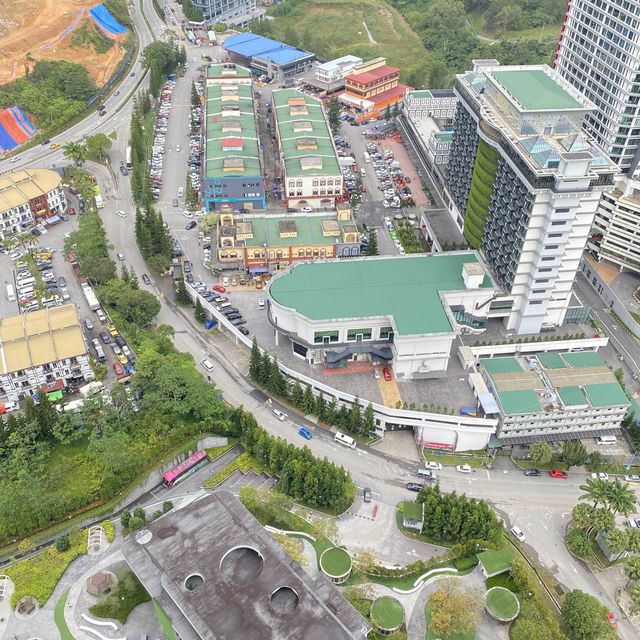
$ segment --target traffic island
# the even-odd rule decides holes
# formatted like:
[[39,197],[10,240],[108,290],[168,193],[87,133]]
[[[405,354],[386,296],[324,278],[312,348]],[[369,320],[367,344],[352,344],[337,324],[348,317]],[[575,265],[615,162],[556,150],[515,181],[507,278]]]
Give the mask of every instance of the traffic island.
[[352,560],[350,554],[344,549],[337,547],[332,547],[324,551],[320,558],[320,567],[323,573],[335,584],[340,584],[346,581],[350,577],[352,566]]
[[384,636],[391,635],[403,625],[404,621],[404,609],[401,603],[395,598],[388,596],[383,596],[378,598],[372,603],[370,611],[370,618],[375,627],[377,633]]
[[490,616],[498,622],[502,624],[507,624],[511,622],[518,616],[520,609],[519,601],[515,594],[509,590],[503,587],[496,586],[488,590],[485,595],[485,609]]

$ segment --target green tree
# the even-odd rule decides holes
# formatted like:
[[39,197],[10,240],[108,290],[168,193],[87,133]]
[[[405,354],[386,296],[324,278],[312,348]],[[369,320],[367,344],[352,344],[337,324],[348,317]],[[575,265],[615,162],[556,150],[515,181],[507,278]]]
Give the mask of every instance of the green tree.
[[543,441],[533,442],[530,448],[531,458],[536,464],[543,465],[547,465],[552,462],[553,454],[553,447],[547,442]]
[[607,508],[603,507],[595,510],[592,517],[591,527],[587,530],[589,534],[592,530],[598,531],[607,531],[614,528],[615,524],[615,520],[612,513]]
[[203,324],[207,319],[207,315],[200,301],[199,295],[196,300],[194,315],[195,318],[198,323]]
[[626,483],[617,478],[612,482],[607,483],[606,500],[608,506],[614,515],[620,513],[626,516],[630,513],[635,510],[636,504],[636,499],[634,490],[629,487]]
[[163,514],[168,512],[174,508],[173,502],[169,500],[163,502],[162,510]]
[[303,396],[302,401],[302,408],[305,414],[313,414],[315,410],[315,398],[311,387],[308,383],[305,387]]
[[568,440],[563,443],[563,449],[562,456],[565,463],[569,468],[573,466],[580,466],[585,464],[588,455],[586,449],[580,440]]
[[572,553],[578,557],[585,558],[589,556],[592,553],[591,542],[587,533],[582,529],[572,529],[567,535],[566,540],[567,546]]
[[339,118],[340,114],[340,105],[335,95],[330,101],[328,105],[327,112],[329,124],[333,132],[337,132],[339,130],[341,122]]
[[319,420],[324,421],[326,417],[326,403],[323,392],[321,389],[318,395],[315,400],[315,406],[314,413],[318,416]]
[[176,286],[176,293],[175,302],[179,305],[184,306],[188,306],[193,304],[191,298],[188,294],[185,282],[183,278],[178,278]]
[[99,160],[104,160],[112,146],[112,141],[105,133],[98,133],[88,137],[86,141],[86,149],[88,156],[91,156]]
[[293,384],[291,390],[291,399],[294,405],[299,408],[303,407],[304,392],[298,380],[296,379]]
[[55,546],[56,550],[60,553],[67,551],[71,547],[68,534],[64,534],[56,539]]
[[369,234],[369,242],[365,254],[367,256],[375,256],[379,254],[379,251],[377,237],[377,232],[375,228],[371,228]]
[[579,503],[572,509],[572,521],[574,525],[581,529],[588,529],[592,524],[595,507],[591,505],[583,503]]
[[71,141],[63,144],[63,153],[65,157],[75,163],[81,163],[86,160],[87,152],[86,146],[83,144]]
[[370,401],[364,411],[362,421],[362,431],[365,435],[375,430],[375,414],[371,403]]
[[191,0],[182,0],[182,7],[184,15],[187,20],[191,22],[200,23],[204,21],[204,16],[202,10],[198,7],[194,6]]
[[135,531],[141,529],[145,524],[145,520],[135,516],[134,517],[133,515],[129,521],[128,526],[127,528],[131,531]]
[[629,582],[627,583],[627,587],[630,582],[637,582],[640,578],[640,556],[631,556],[633,557],[626,558],[624,564],[624,570]]
[[250,379],[256,382],[259,381],[260,377],[261,359],[261,354],[258,346],[256,336],[253,337],[251,352],[250,356],[249,373]]
[[629,530],[627,534],[628,536],[628,545],[627,549],[631,552],[636,554],[640,553],[640,529],[634,529]]
[[361,433],[363,425],[362,412],[360,402],[358,397],[356,396],[352,404],[349,414],[349,429],[354,433]]
[[606,616],[607,610],[596,598],[579,590],[573,590],[567,594],[561,608],[562,615],[569,631],[569,635],[572,640],[598,640],[609,633],[609,626]]
[[441,587],[429,597],[430,623],[430,629],[439,637],[447,637],[455,633],[469,635],[479,622],[481,605],[478,596],[472,591],[463,591],[458,584],[451,580],[441,581]]
[[588,478],[585,484],[580,486],[580,488],[584,493],[578,498],[581,500],[587,500],[592,501],[594,509],[600,505],[606,505],[607,503],[609,492],[608,483],[600,478]]

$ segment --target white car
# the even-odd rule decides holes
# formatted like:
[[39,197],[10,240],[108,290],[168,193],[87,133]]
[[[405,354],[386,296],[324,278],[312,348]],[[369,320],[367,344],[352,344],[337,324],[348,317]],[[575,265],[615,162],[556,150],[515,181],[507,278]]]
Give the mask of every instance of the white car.
[[626,475],[624,476],[624,480],[629,483],[640,483],[640,475],[634,474],[629,474],[631,475]]
[[116,215],[122,218],[124,218],[128,215],[127,214],[125,211],[121,210],[117,210],[116,213]]
[[403,247],[399,247],[398,250],[399,255],[405,255],[406,253]]
[[15,156],[10,159],[10,163],[14,163],[18,162],[20,158],[17,156]]
[[609,478],[608,474],[604,472],[600,472],[598,473],[595,472],[591,473],[591,478],[594,479],[599,479],[605,481],[607,481]]
[[510,529],[510,531],[520,542],[524,542],[526,538],[524,532],[520,529],[515,526]]
[[306,207],[301,207],[300,211],[306,213],[312,212],[312,208],[310,207],[304,206]]
[[389,208],[390,205],[388,201],[387,200],[383,200],[383,204],[384,208]]
[[187,219],[192,219],[194,216],[192,212],[185,210],[183,212],[184,217],[189,218]]
[[439,471],[443,469],[442,464],[434,461],[425,461],[425,468],[433,470],[437,470]]
[[462,465],[457,465],[456,467],[456,471],[458,472],[467,474],[472,472],[472,468],[468,464],[464,464]]
[[277,409],[273,409],[273,413],[280,421],[284,421],[288,418],[287,414]]
[[119,261],[124,261],[125,257],[123,253],[119,252],[118,254],[117,252],[117,257]]

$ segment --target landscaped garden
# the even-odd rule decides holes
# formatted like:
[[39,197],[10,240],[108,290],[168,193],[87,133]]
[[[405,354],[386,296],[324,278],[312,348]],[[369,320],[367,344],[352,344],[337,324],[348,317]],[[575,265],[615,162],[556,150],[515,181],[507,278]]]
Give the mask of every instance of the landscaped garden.
[[378,597],[372,604],[370,611],[370,619],[377,629],[384,631],[395,631],[403,624],[405,613],[402,604],[395,598],[388,596]]
[[338,578],[342,577],[350,572],[352,564],[351,557],[347,551],[338,547],[334,547],[324,551],[320,559],[320,564],[322,571],[331,577]]
[[497,620],[503,622],[509,622],[517,616],[520,608],[518,599],[514,593],[503,587],[496,586],[488,590],[485,596],[485,606],[488,612]]
[[110,594],[102,598],[94,605],[90,609],[91,614],[103,618],[111,618],[119,620],[121,624],[125,623],[131,611],[140,604],[151,599],[146,591],[133,572],[127,571],[118,576],[118,581],[113,590]]

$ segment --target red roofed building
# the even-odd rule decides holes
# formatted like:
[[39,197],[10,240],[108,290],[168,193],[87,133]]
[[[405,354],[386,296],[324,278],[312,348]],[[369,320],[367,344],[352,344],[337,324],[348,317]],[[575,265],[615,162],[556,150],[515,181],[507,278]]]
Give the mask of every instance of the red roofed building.
[[399,83],[400,72],[398,68],[387,65],[385,58],[379,57],[356,66],[351,73],[345,77],[345,92],[338,96],[339,101],[361,113],[357,119],[362,120],[379,117],[385,110],[394,105],[402,102],[405,90],[412,88]]

